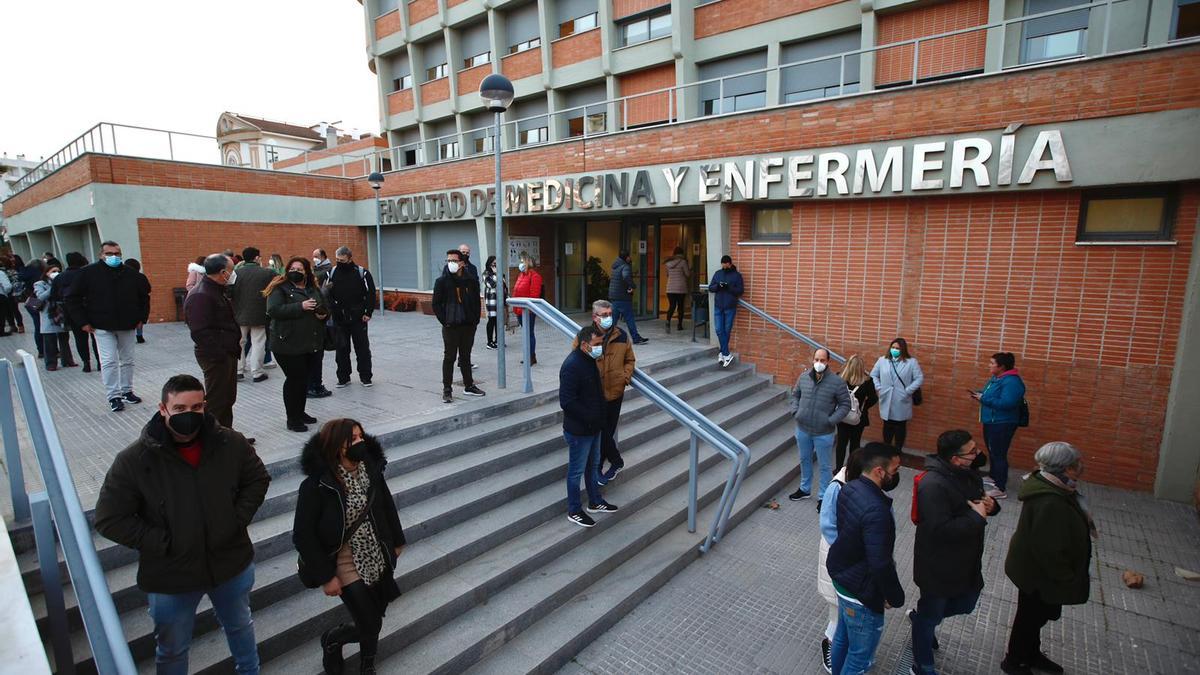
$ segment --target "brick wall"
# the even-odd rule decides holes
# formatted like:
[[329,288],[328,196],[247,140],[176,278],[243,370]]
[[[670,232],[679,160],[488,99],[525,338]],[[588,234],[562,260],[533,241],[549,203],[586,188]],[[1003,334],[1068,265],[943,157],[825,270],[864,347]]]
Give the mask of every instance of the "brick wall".
[[613,19],[616,20],[655,8],[668,6],[670,2],[665,2],[662,0],[613,0]]
[[[635,98],[629,101],[626,108],[618,107],[618,115],[627,114],[626,124],[630,126],[666,121],[671,113],[671,96],[667,91]],[[619,96],[629,96],[674,86],[676,82],[674,63],[667,64],[625,75],[619,76]]]
[[541,54],[541,47],[504,56],[501,61],[501,70],[505,76],[514,81],[541,73],[542,69]]
[[358,153],[387,147],[387,140],[380,137],[373,136],[348,142],[341,143],[333,148],[313,151],[291,158],[277,161],[273,164],[273,168],[278,169],[302,165],[307,161],[353,153]]
[[401,30],[401,22],[399,9],[393,11],[378,17],[374,20],[375,39],[379,40]]
[[414,109],[413,93],[411,88],[389,93],[387,99],[389,115],[410,111]]
[[600,29],[597,28],[556,40],[551,43],[553,68],[558,68],[595,58],[599,58],[601,54],[601,46]]
[[721,0],[697,7],[694,11],[694,34],[697,39],[773,20],[782,17],[807,11],[839,2],[841,0]]
[[421,96],[423,105],[428,105],[445,100],[449,98],[449,77],[443,77],[421,84]]
[[[1027,386],[1032,424],[1017,434],[1010,457],[1016,467],[1031,468],[1033,452],[1048,440],[1068,440],[1086,453],[1090,481],[1145,490],[1153,486],[1200,201],[1200,182],[1183,188],[1175,225],[1176,246],[1080,247],[1074,245],[1080,199],[1078,191],[840,202],[814,202],[793,206],[793,244],[785,247],[738,247],[735,242],[748,230],[750,208],[735,208],[732,254],[747,283],[746,300],[847,356],[858,352],[870,367],[894,337],[905,336],[926,375],[924,404],[909,425],[908,447],[932,452],[938,432],[963,427],[979,437],[978,406],[964,390],[983,386],[988,358],[996,351],[1013,351]],[[742,311],[735,325],[733,346],[745,359],[790,385],[809,359],[809,349]],[[880,440],[881,423],[875,413],[865,439]]]
[[231,248],[237,252],[250,245],[259,248],[265,258],[273,253],[280,253],[285,260],[293,256],[310,258],[313,248],[322,248],[331,251],[341,245],[348,245],[353,251],[361,251],[365,262],[366,232],[363,228],[352,226],[303,225],[253,222],[225,222],[139,218],[138,222],[143,270],[152,285],[150,321],[156,322],[177,320],[173,289],[185,286],[187,265],[197,257]]
[[410,0],[408,5],[410,25],[415,25],[419,22],[437,14],[438,9],[436,0]]
[[[879,15],[877,21],[877,44],[882,45],[987,24],[988,0],[951,0],[911,10]],[[973,32],[931,40],[922,41],[919,48],[918,79],[983,69],[986,44],[986,30]],[[882,86],[893,83],[911,81],[912,73],[913,45],[901,45],[876,52],[876,86]]]
[[478,91],[480,84],[484,78],[492,72],[492,65],[489,63],[462,70],[457,73],[458,83],[458,92],[461,95]]

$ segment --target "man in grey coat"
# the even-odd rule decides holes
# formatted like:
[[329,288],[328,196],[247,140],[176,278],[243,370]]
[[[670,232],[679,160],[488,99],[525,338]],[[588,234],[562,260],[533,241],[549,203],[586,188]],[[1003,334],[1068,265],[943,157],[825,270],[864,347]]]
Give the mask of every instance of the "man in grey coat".
[[237,365],[237,379],[244,379],[247,362],[246,343],[251,344],[248,355],[249,369],[254,382],[261,382],[269,378],[264,372],[264,363],[267,323],[266,300],[261,293],[276,275],[273,270],[261,266],[260,250],[251,246],[243,249],[243,264],[237,269],[236,280],[231,284],[234,313],[241,335],[241,350]]
[[833,447],[837,425],[848,413],[851,405],[849,391],[845,382],[839,375],[827,370],[830,359],[828,350],[819,347],[814,353],[812,368],[802,373],[788,397],[796,426],[795,434],[799,452],[801,471],[801,481],[799,489],[788,497],[794,502],[811,497],[812,465],[814,451],[818,459],[820,472],[817,494],[817,510],[826,487],[832,479]]

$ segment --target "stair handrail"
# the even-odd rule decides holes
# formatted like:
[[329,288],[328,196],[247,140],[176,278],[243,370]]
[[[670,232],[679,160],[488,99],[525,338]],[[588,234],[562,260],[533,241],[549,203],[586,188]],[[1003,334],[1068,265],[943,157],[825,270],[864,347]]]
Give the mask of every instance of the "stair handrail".
[[[644,372],[635,367],[631,387],[676,420],[690,432],[689,469],[688,531],[696,532],[698,477],[698,441],[703,440],[732,463],[714,518],[700,550],[705,553],[722,537],[742,483],[747,473],[752,453],[747,446]],[[582,327],[544,299],[536,298],[506,298],[507,305],[531,312],[544,322],[557,329],[569,338],[574,339]],[[523,326],[523,342],[525,385],[525,393],[532,393],[532,384],[530,343],[532,322],[524,321]]]
[[[758,307],[740,297],[737,303],[752,313],[814,349],[823,349],[827,351],[831,359],[840,363],[844,363],[847,359],[826,345],[819,342],[785,323]],[[701,291],[712,292],[706,284],[699,285]]]
[[136,669],[107,581],[93,542],[92,531],[82,507],[48,402],[36,361],[26,350],[17,350],[17,364],[0,358],[0,382],[4,389],[0,409],[3,426],[15,425],[15,412],[8,383],[9,375],[15,376],[18,394],[44,485],[44,491],[29,495],[36,546],[42,576],[52,643],[59,672],[70,670],[73,661],[54,533],[56,529],[96,669],[102,675],[134,673]]

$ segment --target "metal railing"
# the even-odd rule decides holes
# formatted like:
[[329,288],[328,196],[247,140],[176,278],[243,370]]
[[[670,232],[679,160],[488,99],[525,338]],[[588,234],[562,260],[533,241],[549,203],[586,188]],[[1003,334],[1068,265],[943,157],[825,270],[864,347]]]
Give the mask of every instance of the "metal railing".
[[[74,663],[55,538],[57,534],[97,671],[102,675],[134,673],[136,669],[92,539],[92,531],[85,516],[52,416],[35,359],[22,349],[17,351],[18,363],[0,358],[0,425],[3,429],[6,458],[10,475],[10,487],[18,520],[23,510],[26,518],[31,516],[46,602],[50,638],[58,672],[73,672]],[[26,496],[16,435],[16,416],[9,376],[15,376],[18,393],[45,490]]]
[[[785,323],[753,304],[739,297],[737,304],[755,315],[814,349],[825,349],[833,360],[844,364],[847,359],[826,345],[819,342]],[[705,292],[711,292],[707,284],[700,284],[699,290]]]
[[[699,442],[704,441],[732,463],[714,518],[700,550],[706,553],[723,535],[742,483],[747,473],[752,451],[747,446],[641,370],[635,368],[630,386],[677,421],[690,432],[688,500],[688,532],[695,532],[698,504]],[[570,339],[574,339],[581,327],[543,298],[507,298],[506,305],[532,312],[541,320],[561,332]],[[530,343],[533,322],[526,321],[522,323],[525,384],[525,393],[532,393],[532,381]]]

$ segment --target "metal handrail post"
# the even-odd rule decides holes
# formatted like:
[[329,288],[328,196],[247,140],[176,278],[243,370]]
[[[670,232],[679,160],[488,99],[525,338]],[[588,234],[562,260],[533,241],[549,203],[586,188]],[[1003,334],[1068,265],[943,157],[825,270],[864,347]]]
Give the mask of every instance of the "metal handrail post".
[[532,355],[531,344],[534,317],[534,313],[531,309],[527,308],[524,310],[525,316],[522,317],[523,341],[523,353],[524,381],[523,393],[531,393],[533,389],[531,366]]
[[716,110],[714,114],[724,114],[724,86],[725,78],[723,77],[718,81],[719,91],[719,97],[718,95]]
[[912,78],[912,82],[915,86],[918,80],[919,68],[919,54],[920,38],[913,42],[913,48],[914,50],[913,55]]
[[57,546],[54,533],[54,526],[49,499],[45,491],[41,491],[32,495],[30,502],[33,514],[33,527],[47,616],[49,637],[53,648],[56,671],[63,674],[75,672],[75,666],[57,553]]
[[839,74],[839,96],[844,94],[845,68],[845,55],[844,53],[840,55]]
[[169,158],[174,161],[173,147],[172,132],[168,131],[167,135],[169,154]]
[[1111,26],[1113,18],[1112,15],[1112,10],[1113,0],[1108,0],[1105,6],[1105,20],[1104,29],[1102,35],[1101,55],[1108,54],[1108,46]]
[[724,512],[719,521],[719,525],[714,540],[718,542],[723,535],[727,526],[729,517],[731,516],[733,504],[735,503],[742,484],[748,471],[749,459],[749,455],[743,455],[739,458],[739,462],[733,469],[737,476],[733,483],[728,503],[724,506]]
[[830,358],[840,363],[845,363],[846,359],[843,356],[779,320],[752,304],[739,297],[738,302],[739,306],[744,307],[749,311],[796,338],[815,349],[819,348],[824,349],[829,353]]
[[690,436],[689,459],[689,486],[688,509],[688,531],[693,534],[696,530],[697,502],[698,480],[698,442],[697,435],[693,432]]
[[0,359],[0,436],[3,440],[5,451],[5,458],[9,475],[10,496],[13,504],[15,521],[20,522],[28,521],[31,515],[29,498],[27,494],[23,474],[23,468],[16,426],[14,402],[12,398],[11,379],[11,363],[6,359]]

